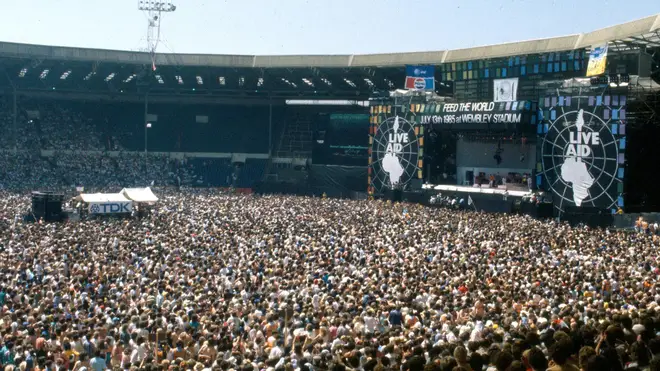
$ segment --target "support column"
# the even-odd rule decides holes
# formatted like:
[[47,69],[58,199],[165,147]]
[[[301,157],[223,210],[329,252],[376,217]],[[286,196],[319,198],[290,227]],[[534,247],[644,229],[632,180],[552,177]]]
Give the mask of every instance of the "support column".
[[148,149],[148,134],[147,130],[148,116],[148,93],[145,94],[144,116],[143,122],[144,132],[144,148],[145,154],[147,153]]
[[17,90],[14,85],[13,88],[13,108],[12,112],[13,128],[13,136],[15,148],[15,150],[18,150],[19,145],[18,144],[19,137],[18,132],[18,123],[17,119],[18,115],[17,110]]
[[270,99],[269,104],[269,122],[268,139],[269,137],[268,146],[268,151],[269,157],[272,157],[272,115],[273,117],[272,108],[272,99]]
[[148,93],[149,92],[145,93],[145,99],[144,116],[142,126],[143,124],[144,130],[144,148],[145,156],[144,154],[145,174],[149,173],[148,172],[148,129],[147,125],[148,111]]

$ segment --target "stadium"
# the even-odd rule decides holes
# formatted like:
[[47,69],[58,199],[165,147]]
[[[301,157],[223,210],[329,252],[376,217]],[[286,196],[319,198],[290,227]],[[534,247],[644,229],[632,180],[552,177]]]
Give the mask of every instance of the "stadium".
[[407,53],[351,55],[200,55],[107,50],[0,42],[0,365],[6,370],[336,370],[660,370],[659,195],[654,174],[660,154],[660,17],[656,15],[582,34],[462,49]]

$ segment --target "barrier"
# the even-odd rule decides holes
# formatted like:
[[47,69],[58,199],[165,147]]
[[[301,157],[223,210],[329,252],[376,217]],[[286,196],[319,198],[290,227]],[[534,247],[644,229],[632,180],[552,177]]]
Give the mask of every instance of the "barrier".
[[640,217],[646,221],[650,223],[660,223],[660,213],[632,213],[628,214],[617,214],[612,216],[613,220],[613,226],[618,229],[630,229],[634,228],[636,222]]

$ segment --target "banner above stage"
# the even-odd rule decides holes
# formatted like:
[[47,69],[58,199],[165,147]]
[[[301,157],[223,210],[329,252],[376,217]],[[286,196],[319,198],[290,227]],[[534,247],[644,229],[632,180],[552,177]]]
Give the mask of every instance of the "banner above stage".
[[599,45],[593,45],[590,51],[586,77],[598,76],[604,74],[606,69],[608,49],[608,43],[606,42]]
[[417,122],[423,125],[435,125],[443,127],[458,129],[513,129],[519,124],[526,124],[531,126],[533,117],[532,113],[536,108],[531,101],[514,101],[512,102],[478,102],[423,104],[415,104],[410,107],[411,111],[417,114]]
[[432,91],[435,89],[435,80],[434,76],[435,74],[433,66],[406,66],[406,73],[405,88],[409,90]]

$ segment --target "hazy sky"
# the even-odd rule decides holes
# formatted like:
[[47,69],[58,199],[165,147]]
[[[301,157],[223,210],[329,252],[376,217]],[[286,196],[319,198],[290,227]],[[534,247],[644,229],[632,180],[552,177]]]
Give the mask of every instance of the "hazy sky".
[[[580,33],[660,13],[660,0],[360,0],[172,0],[178,6],[175,12],[163,16],[160,52],[234,54],[348,54],[417,51],[450,49]],[[137,0],[0,0],[0,41],[131,50],[140,50],[146,47],[147,22],[144,14],[137,10]]]

